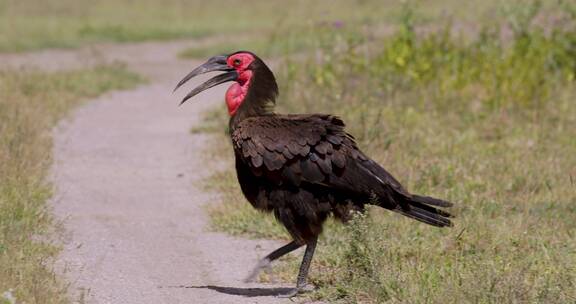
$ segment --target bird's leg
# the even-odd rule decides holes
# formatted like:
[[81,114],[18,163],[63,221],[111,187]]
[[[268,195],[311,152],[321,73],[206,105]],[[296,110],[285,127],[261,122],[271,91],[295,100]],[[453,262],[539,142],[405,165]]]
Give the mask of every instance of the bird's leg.
[[294,241],[293,241],[275,250],[269,254],[264,258],[260,260],[249,276],[243,281],[247,282],[251,282],[255,280],[262,269],[269,267],[270,263],[275,260],[303,246]]
[[280,295],[279,297],[290,298],[296,296],[299,292],[303,290],[307,283],[307,278],[313,255],[316,247],[317,241],[317,236],[315,239],[308,243],[306,248],[302,262],[300,266],[299,273],[297,278],[296,287],[285,294]]

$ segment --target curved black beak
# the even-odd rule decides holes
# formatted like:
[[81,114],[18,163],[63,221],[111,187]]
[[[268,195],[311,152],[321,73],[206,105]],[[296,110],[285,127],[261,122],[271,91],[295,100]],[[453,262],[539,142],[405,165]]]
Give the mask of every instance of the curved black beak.
[[181,102],[180,105],[182,104],[192,97],[203,91],[225,82],[232,81],[237,79],[238,75],[235,69],[228,66],[227,61],[226,63],[227,56],[214,56],[202,65],[196,68],[191,72],[187,75],[179,82],[174,90],[175,91],[185,83],[192,78],[198,75],[214,71],[224,71],[228,73],[220,74],[212,78],[200,85],[195,88],[189,93],[187,94]]

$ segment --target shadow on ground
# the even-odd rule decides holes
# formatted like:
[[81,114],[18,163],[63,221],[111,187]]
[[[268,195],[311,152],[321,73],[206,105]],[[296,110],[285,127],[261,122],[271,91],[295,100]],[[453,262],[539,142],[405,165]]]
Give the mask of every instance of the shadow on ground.
[[218,292],[230,295],[235,295],[247,297],[277,296],[285,295],[290,292],[293,288],[244,288],[230,287],[209,285],[197,286],[191,286],[181,285],[179,286],[161,286],[158,288],[172,288],[195,289],[209,289]]

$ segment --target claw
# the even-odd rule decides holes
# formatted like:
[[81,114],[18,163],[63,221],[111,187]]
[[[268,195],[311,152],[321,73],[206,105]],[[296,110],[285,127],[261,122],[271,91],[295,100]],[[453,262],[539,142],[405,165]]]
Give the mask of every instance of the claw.
[[306,285],[298,287],[291,289],[285,293],[277,295],[278,298],[291,298],[303,293],[310,292],[314,290],[314,286],[312,285],[306,284]]
[[303,290],[300,288],[292,288],[294,289],[290,289],[287,293],[277,295],[278,298],[291,298],[296,296]]

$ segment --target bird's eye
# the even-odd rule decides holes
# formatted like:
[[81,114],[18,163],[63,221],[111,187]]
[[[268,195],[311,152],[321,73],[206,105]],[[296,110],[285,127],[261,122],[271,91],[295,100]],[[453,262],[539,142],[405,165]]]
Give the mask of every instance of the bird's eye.
[[235,59],[233,62],[234,66],[239,66],[241,64],[241,60],[239,59]]

